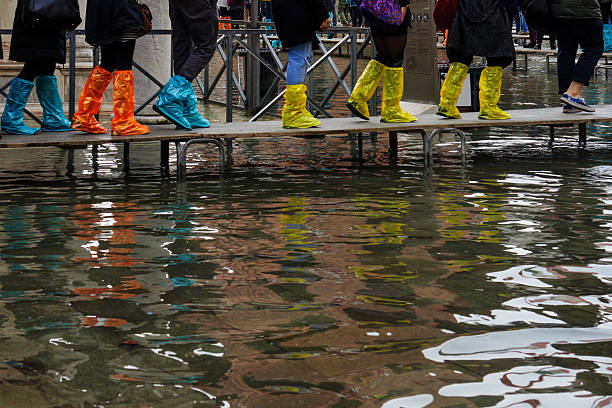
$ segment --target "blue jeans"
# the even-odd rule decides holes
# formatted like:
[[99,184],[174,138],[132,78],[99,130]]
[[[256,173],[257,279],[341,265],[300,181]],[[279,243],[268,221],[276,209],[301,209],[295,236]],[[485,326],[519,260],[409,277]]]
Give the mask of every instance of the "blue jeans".
[[515,18],[516,32],[528,32],[529,30],[527,25],[526,20],[522,11],[519,6],[517,14]]
[[286,81],[287,85],[294,85],[303,84],[305,80],[308,67],[309,67],[312,61],[312,43],[308,42],[290,47],[288,51],[287,79]]

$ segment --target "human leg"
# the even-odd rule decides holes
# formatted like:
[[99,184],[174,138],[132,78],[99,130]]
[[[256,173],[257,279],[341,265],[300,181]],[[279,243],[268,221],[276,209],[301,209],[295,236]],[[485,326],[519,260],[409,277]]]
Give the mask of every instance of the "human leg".
[[403,110],[400,105],[403,94],[404,86],[404,72],[403,68],[404,52],[407,40],[407,35],[391,36],[385,36],[378,35],[373,36],[377,52],[376,60],[385,66],[383,76],[383,90],[381,116],[381,122],[409,123],[417,120],[414,116]]
[[579,21],[573,21],[574,33],[577,40],[583,51],[578,60],[570,77],[571,81],[567,89],[560,99],[563,102],[570,105],[574,108],[590,112],[596,111],[587,104],[581,96],[583,86],[588,86],[594,70],[603,53],[604,48],[603,35],[603,24],[601,20],[581,20]]
[[290,47],[288,51],[287,80],[287,87],[285,93],[285,104],[282,111],[283,128],[307,128],[319,126],[320,122],[306,109],[307,96],[306,94],[307,88],[304,83],[308,67],[312,60],[312,45],[310,42]]
[[146,134],[151,130],[147,127],[137,122],[134,117],[135,98],[134,91],[134,75],[132,70],[133,56],[135,48],[135,40],[117,42],[115,49],[116,55],[116,69],[114,73],[113,102],[113,108],[114,116],[111,125],[111,134],[115,136],[119,135],[124,136],[131,135]]
[[479,119],[498,120],[511,119],[510,115],[502,110],[497,106],[501,94],[502,74],[503,69],[511,64],[514,58],[510,57],[492,57],[487,59],[487,67],[482,71],[479,84],[480,92],[479,90],[480,106]]
[[561,95],[567,91],[572,81],[572,78],[575,67],[575,63],[578,46],[578,41],[572,30],[572,25],[568,20],[556,19],[557,42],[559,47],[557,57],[557,67],[558,89]]
[[170,4],[170,14],[173,33],[173,42],[175,57],[175,74],[166,85],[160,94],[158,102],[152,108],[180,128],[189,129],[195,127],[206,127],[210,124],[197,111],[197,99],[191,83],[210,61],[215,51],[218,27],[217,11],[213,0],[172,0]]
[[440,101],[437,114],[451,119],[460,119],[461,115],[456,105],[462,90],[463,84],[467,76],[473,56],[465,54],[451,48],[446,48],[447,55],[451,64],[448,71],[440,92]]
[[52,131],[56,132],[63,131],[71,131],[70,123],[67,119],[64,113],[62,100],[59,92],[57,79],[54,74],[55,68],[55,61],[48,61],[44,63],[36,77],[36,92],[40,103],[43,109],[43,116],[42,131]]
[[[107,130],[99,123],[95,117],[98,113],[102,102],[103,94],[113,78],[113,72],[105,69],[100,66],[96,66],[92,71],[81,93],[79,100],[78,109],[72,118],[71,125],[72,129],[92,133],[100,134],[107,133]],[[107,54],[113,48],[107,48],[105,54],[103,50],[102,58],[108,61],[112,60],[111,68],[114,68],[114,53]]]
[[24,122],[24,114],[26,105],[34,86],[33,80],[42,72],[46,71],[50,63],[55,69],[55,63],[52,61],[38,61],[32,60],[25,63],[21,72],[11,82],[9,92],[6,99],[5,106],[0,122],[0,126],[3,131],[12,134],[31,135],[37,133],[40,129],[27,126]]

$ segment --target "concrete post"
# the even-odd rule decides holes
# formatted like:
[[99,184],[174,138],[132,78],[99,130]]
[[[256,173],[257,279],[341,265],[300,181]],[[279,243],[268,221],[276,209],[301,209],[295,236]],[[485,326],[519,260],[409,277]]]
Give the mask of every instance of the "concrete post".
[[[134,61],[146,70],[160,82],[165,85],[171,74],[171,39],[170,35],[148,35],[137,39]],[[157,0],[145,1],[151,10],[153,15],[153,30],[170,30],[169,7],[169,2],[165,0],[161,1]],[[134,67],[135,81],[136,106],[140,105],[150,98],[158,89],[157,86]],[[140,115],[152,115],[153,112],[150,106],[140,113]]]

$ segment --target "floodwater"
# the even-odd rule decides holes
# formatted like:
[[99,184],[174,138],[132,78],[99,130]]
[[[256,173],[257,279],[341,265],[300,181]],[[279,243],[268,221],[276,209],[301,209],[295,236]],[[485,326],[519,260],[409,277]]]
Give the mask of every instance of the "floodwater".
[[[558,129],[554,148],[549,148],[547,127],[480,130],[469,134],[468,166],[462,170],[456,143],[448,139],[436,147],[434,171],[423,170],[421,142],[413,135],[400,136],[399,163],[388,162],[386,135],[365,137],[363,166],[357,160],[357,140],[348,138],[243,141],[235,145],[233,171],[219,178],[215,151],[196,145],[189,157],[188,184],[161,177],[157,144],[132,145],[130,173],[124,174],[121,145],[76,150],[73,159],[62,149],[0,150],[0,407],[247,407],[419,408],[424,407],[612,407],[612,136],[609,125],[589,126],[588,148],[577,150],[577,129]],[[529,72],[505,72],[503,108],[556,106],[555,76],[546,74],[543,61],[531,60]],[[609,81],[600,76],[586,93],[588,102],[610,103]],[[330,75],[320,74],[317,84],[324,86]],[[224,118],[223,112],[209,110],[211,117]]]

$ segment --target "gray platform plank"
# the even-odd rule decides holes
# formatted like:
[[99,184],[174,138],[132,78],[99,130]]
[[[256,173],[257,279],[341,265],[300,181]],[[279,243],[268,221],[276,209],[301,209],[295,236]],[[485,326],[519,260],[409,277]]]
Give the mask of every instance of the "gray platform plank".
[[461,120],[448,120],[434,114],[419,115],[417,122],[395,124],[381,123],[379,117],[374,117],[367,121],[352,117],[344,118],[323,119],[320,128],[302,129],[283,129],[280,121],[239,122],[220,124],[213,124],[209,129],[198,129],[191,131],[177,130],[168,125],[152,126],[152,130],[148,135],[126,136],[95,135],[78,132],[44,133],[30,136],[4,135],[0,139],[0,148],[49,147],[65,147],[114,143],[162,141],[185,141],[196,138],[239,139],[237,138],[273,138],[320,135],[343,135],[349,133],[388,132],[406,132],[431,131],[435,129],[448,128],[466,129],[473,128],[550,125],[564,125],[601,122],[612,122],[612,105],[598,105],[596,113],[563,114],[560,107],[554,108],[515,110],[509,111],[513,118],[508,120],[481,120],[477,118],[478,112],[464,113]]

